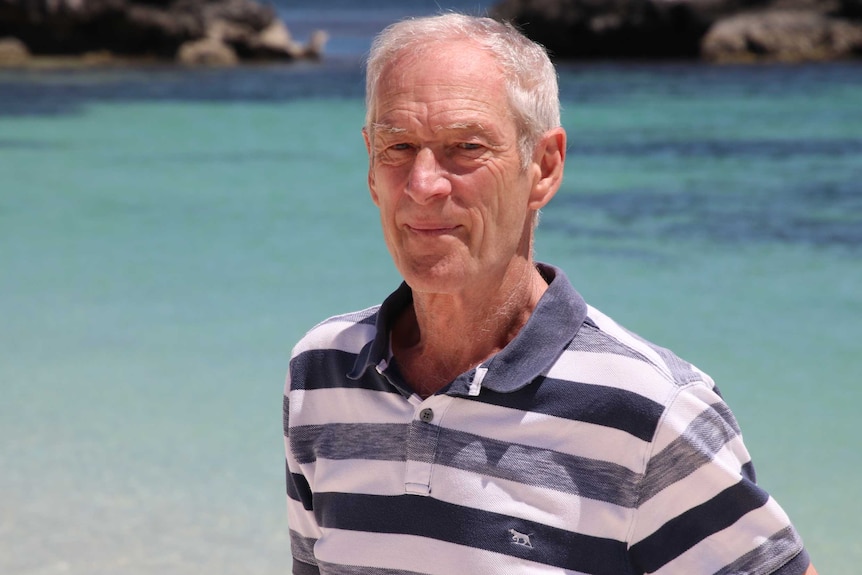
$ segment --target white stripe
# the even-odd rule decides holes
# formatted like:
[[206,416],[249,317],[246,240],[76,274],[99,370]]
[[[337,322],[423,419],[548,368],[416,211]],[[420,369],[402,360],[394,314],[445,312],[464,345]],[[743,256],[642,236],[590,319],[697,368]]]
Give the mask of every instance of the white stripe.
[[320,536],[320,530],[314,517],[313,512],[305,510],[300,502],[295,501],[287,497],[287,516],[288,526],[299,534],[304,537],[316,539]]
[[[330,563],[414,571],[432,575],[472,574],[495,575],[545,575],[566,573],[570,575],[584,575],[576,572],[528,561],[515,557],[451,543],[411,535],[383,534],[327,529],[325,535],[315,546],[315,553],[319,561]],[[500,537],[507,537],[507,533],[503,532]]]
[[588,317],[604,332],[631,349],[636,351],[647,358],[662,370],[666,378],[671,379],[672,375],[660,355],[650,346],[630,333],[613,320],[592,306],[588,306]]
[[587,535],[624,541],[631,522],[633,511],[622,507],[550,489],[525,485],[520,483],[498,478],[493,478],[454,468],[436,466],[432,486],[434,498],[450,503],[537,522],[556,528]]
[[466,400],[455,402],[440,422],[444,427],[505,442],[551,450],[570,455],[615,463],[640,474],[644,468],[644,454],[648,444],[624,431],[613,428],[532,412],[528,412]]
[[391,496],[403,495],[405,491],[404,479],[405,469],[405,463],[401,461],[353,460],[331,460],[319,458],[317,462],[313,488],[315,492],[322,493],[331,492]]
[[375,325],[362,324],[336,318],[334,318],[320,324],[307,333],[297,344],[293,349],[291,357],[295,357],[304,352],[315,349],[334,349],[351,353],[359,353],[365,344],[373,339],[376,332]]
[[674,389],[674,385],[658,370],[641,360],[616,354],[565,350],[547,373],[548,377],[588,384],[613,387],[638,394],[660,404],[664,404]]
[[700,398],[694,389],[687,389],[679,389],[677,395],[666,408],[658,430],[653,439],[653,455],[658,454],[681,436],[697,418],[712,407]]
[[[713,410],[713,405],[722,402],[721,398],[711,389],[705,385],[695,384],[680,389],[676,396],[666,410],[659,429],[654,438],[653,453],[656,454],[660,452],[682,435],[696,419],[706,412]],[[746,452],[740,452],[744,463],[751,459]],[[716,412],[713,417],[719,417]]]
[[408,423],[413,417],[415,407],[398,394],[355,388],[325,388],[312,390],[295,390],[290,392],[289,397],[291,427],[302,425],[322,425],[336,423],[358,423],[375,424]]

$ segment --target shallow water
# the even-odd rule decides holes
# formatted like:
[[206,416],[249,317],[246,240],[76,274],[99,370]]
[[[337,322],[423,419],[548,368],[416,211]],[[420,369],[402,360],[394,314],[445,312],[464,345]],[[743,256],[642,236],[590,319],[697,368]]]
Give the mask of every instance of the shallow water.
[[[364,188],[366,160],[361,140],[362,78],[356,51],[349,42],[324,63],[181,73],[171,69],[0,74],[0,423],[0,573],[82,573],[283,573],[289,564],[280,431],[280,394],[290,348],[303,331],[327,315],[378,303],[399,281],[381,241],[376,214]],[[590,302],[655,342],[669,346],[713,375],[740,420],[761,480],[795,520],[821,573],[851,573],[862,560],[857,479],[862,468],[855,414],[860,401],[862,305],[862,65],[745,68],[632,64],[561,65],[564,123],[571,136],[566,184],[542,216],[536,255],[562,267]],[[365,23],[353,41],[367,42]]]

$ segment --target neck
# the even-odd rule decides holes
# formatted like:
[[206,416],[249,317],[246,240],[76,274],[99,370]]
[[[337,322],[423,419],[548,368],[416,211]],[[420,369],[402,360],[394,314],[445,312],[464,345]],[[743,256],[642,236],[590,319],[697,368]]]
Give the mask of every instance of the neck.
[[436,392],[462,373],[478,365],[499,351],[515,338],[527,321],[547,288],[547,284],[531,261],[521,260],[519,265],[511,266],[494,285],[493,290],[476,289],[456,294],[439,294],[414,292],[413,305],[400,316],[393,327],[392,338],[393,353],[407,381],[421,396],[426,397]]

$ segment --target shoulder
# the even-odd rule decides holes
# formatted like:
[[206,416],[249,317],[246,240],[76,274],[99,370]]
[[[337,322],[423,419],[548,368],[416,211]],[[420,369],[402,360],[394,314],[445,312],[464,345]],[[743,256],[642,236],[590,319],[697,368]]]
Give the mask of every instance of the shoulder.
[[662,421],[674,407],[680,394],[698,390],[697,395],[715,396],[713,381],[708,375],[668,350],[639,337],[593,307],[587,305],[586,316],[575,335],[568,343],[545,374],[538,397],[530,401],[542,400],[558,416],[597,425],[596,430],[617,429],[637,438],[641,449],[649,450]]
[[566,395],[575,394],[584,401],[590,397],[588,409],[599,407],[600,415],[592,415],[598,423],[622,429],[648,443],[654,440],[661,421],[673,406],[681,393],[705,394],[717,399],[714,381],[705,373],[669,350],[651,343],[625,328],[595,308],[588,306],[587,316],[574,337],[547,374],[555,389]]
[[366,309],[349,313],[333,316],[317,324],[306,333],[293,348],[291,355],[292,360],[308,352],[319,350],[337,350],[356,354],[374,337],[377,313],[380,306],[375,306]]
[[619,375],[634,377],[645,385],[662,387],[671,395],[675,395],[680,388],[692,385],[702,386],[712,390],[716,386],[710,376],[691,363],[677,356],[673,351],[655,344],[630,331],[594,307],[588,306],[587,317],[577,335],[569,345],[569,351],[581,354],[588,354],[592,361],[608,370],[607,376],[620,379]]

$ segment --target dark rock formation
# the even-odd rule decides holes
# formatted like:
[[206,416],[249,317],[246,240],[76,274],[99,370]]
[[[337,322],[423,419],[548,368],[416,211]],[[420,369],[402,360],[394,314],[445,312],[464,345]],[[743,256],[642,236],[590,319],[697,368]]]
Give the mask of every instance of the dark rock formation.
[[[13,37],[21,41],[33,55],[81,55],[94,52],[106,52],[121,57],[147,57],[159,59],[172,59],[179,56],[184,45],[191,46],[183,51],[185,63],[229,62],[231,58],[226,55],[232,52],[235,58],[250,60],[318,57],[326,40],[318,35],[310,46],[302,46],[293,41],[272,7],[263,5],[254,0],[0,0],[0,38]],[[221,56],[187,56],[197,51]]]
[[715,20],[738,9],[744,0],[505,0],[493,8],[493,16],[516,23],[526,34],[543,44],[556,56],[572,58],[622,58],[696,57],[699,52],[700,40]]
[[503,0],[492,9],[492,17],[515,23],[529,36],[547,47],[554,56],[561,58],[706,58],[719,61],[784,60],[805,60],[852,57],[862,53],[857,36],[862,27],[862,0]]

